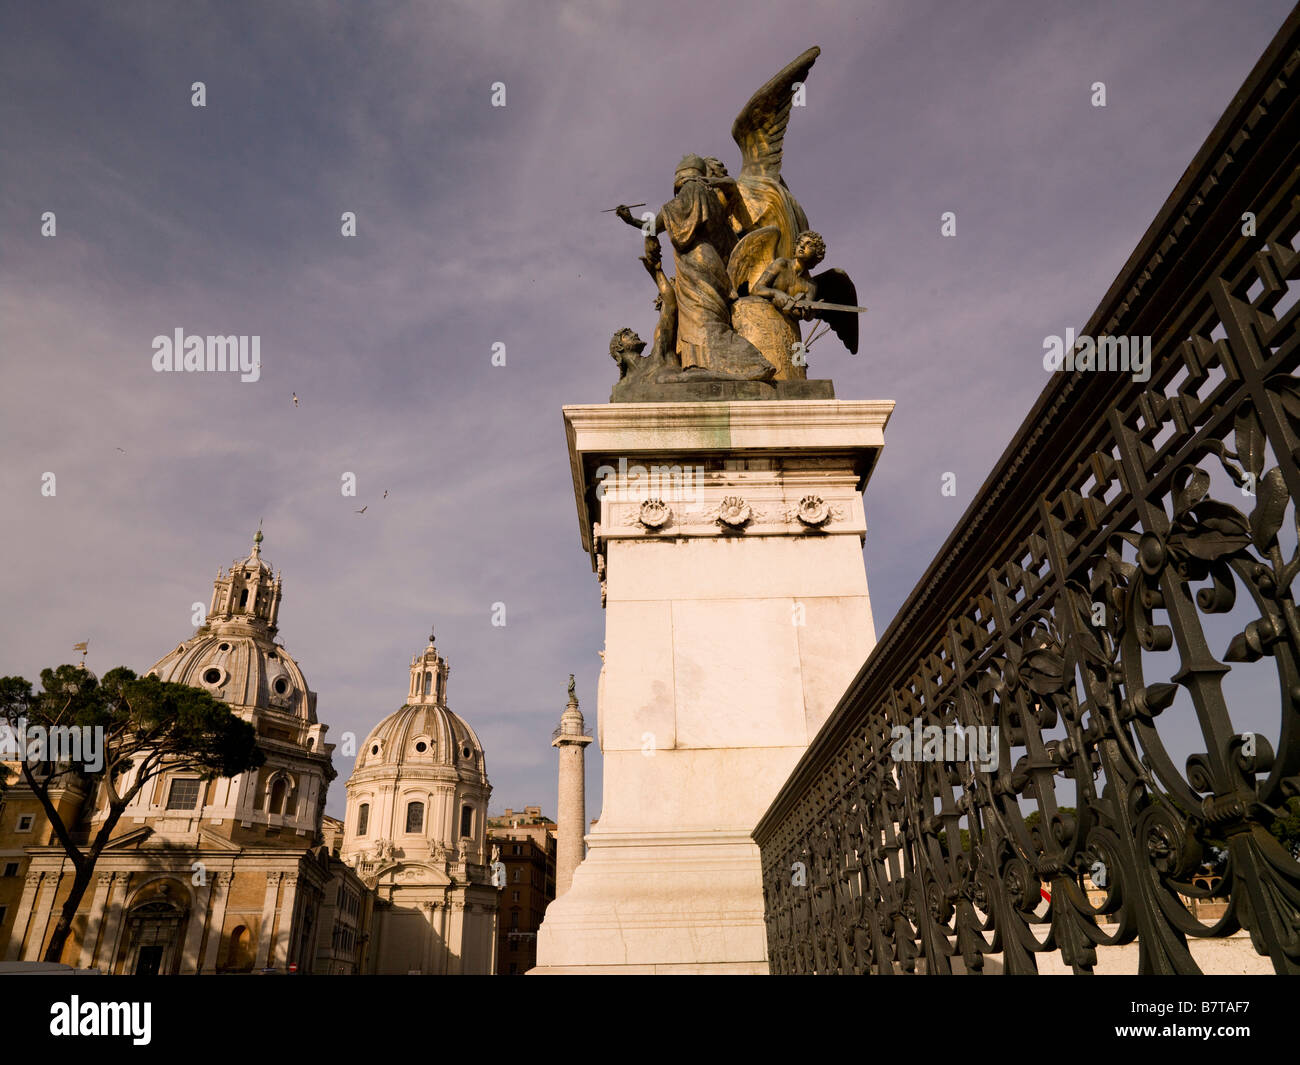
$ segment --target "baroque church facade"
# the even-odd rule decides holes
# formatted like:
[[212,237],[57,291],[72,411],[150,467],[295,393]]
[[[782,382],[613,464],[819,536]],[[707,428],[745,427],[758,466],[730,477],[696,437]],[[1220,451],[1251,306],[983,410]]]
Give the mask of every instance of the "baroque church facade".
[[[160,679],[207,690],[255,728],[265,764],[231,778],[203,781],[193,770],[162,774],[126,809],[100,859],[61,956],[63,963],[113,973],[163,974],[285,972],[342,974],[385,971],[490,972],[497,897],[485,871],[484,829],[489,788],[481,748],[471,729],[444,706],[447,665],[429,644],[407,706],[378,725],[360,752],[345,827],[324,814],[334,749],[302,670],[277,637],[282,584],[262,557],[260,530],[249,556],[218,572],[206,622],[146,671]],[[35,797],[11,768],[0,821],[0,961],[40,960],[70,887],[72,869]],[[96,789],[72,786],[54,798],[65,821],[92,835],[107,813]],[[416,951],[405,950],[410,911],[427,916],[429,933]],[[373,828],[357,833],[352,794],[374,809]],[[411,796],[419,792],[425,805],[417,815]],[[479,939],[490,963],[481,967]]]
[[341,856],[376,893],[367,963],[370,973],[492,974],[495,967],[498,889],[493,886],[487,840],[487,810],[491,791],[481,745],[472,728],[446,705],[448,667],[431,634],[426,649],[412,658],[406,703],[374,727],[359,749],[356,766],[347,784],[348,799]]

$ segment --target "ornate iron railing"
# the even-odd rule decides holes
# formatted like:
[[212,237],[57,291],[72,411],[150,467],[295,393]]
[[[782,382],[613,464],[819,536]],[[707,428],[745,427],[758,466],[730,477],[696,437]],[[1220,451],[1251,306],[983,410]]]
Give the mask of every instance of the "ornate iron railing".
[[[1300,973],[1300,866],[1277,826],[1300,791],[1300,619],[1292,589],[1299,566],[1295,501],[1300,495],[1300,388],[1296,298],[1300,275],[1300,19],[1294,11],[1176,188],[1085,329],[1087,337],[1151,337],[1152,376],[1080,370],[1056,373],[996,467],[754,832],[762,853],[769,958],[772,972],[1035,972],[1038,955],[1053,952],[1076,973],[1092,972],[1099,948],[1137,942],[1139,972],[1199,972],[1188,938],[1227,936],[1243,928],[1278,972]],[[986,759],[963,757],[954,724],[992,743]],[[942,753],[927,741],[937,734],[953,745]]]

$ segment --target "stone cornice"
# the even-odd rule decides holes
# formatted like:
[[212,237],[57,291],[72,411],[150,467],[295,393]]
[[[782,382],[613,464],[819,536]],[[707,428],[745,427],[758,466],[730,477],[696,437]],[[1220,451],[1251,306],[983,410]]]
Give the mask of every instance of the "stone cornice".
[[616,465],[621,460],[667,465],[700,464],[712,457],[741,458],[747,456],[767,458],[849,455],[858,480],[857,491],[864,489],[884,442],[884,430],[894,407],[893,401],[793,400],[678,403],[631,403],[565,406],[563,412],[582,542],[596,566],[592,529],[595,500],[595,472],[602,465]]

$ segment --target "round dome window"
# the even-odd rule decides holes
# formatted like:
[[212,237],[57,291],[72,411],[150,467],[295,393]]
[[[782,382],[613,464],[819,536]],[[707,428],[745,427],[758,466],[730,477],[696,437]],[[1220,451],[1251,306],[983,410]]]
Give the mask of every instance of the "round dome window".
[[203,677],[204,682],[210,685],[215,685],[221,682],[221,671],[216,668],[210,668],[204,672]]
[[282,695],[286,693],[288,689],[288,683],[284,677],[278,677],[273,684],[273,689],[277,694]]
[[469,745],[464,745],[462,748],[462,756],[468,760],[471,756],[471,749]]
[[380,748],[378,744],[374,744],[371,749],[371,755],[377,756],[380,752]]
[[219,651],[224,652],[229,651],[230,647],[229,643],[221,643],[219,646]]
[[425,753],[428,748],[428,746],[424,741],[416,742],[415,749],[417,752],[422,754]]

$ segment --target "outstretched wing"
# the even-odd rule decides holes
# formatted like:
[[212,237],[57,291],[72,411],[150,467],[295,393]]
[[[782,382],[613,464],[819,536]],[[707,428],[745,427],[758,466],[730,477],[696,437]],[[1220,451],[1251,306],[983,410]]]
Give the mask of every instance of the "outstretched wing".
[[[832,268],[811,277],[816,286],[816,300],[852,306],[857,306],[856,288],[849,276],[842,269]],[[851,354],[858,354],[859,324],[858,313],[821,310],[813,310],[813,316],[826,321]]]
[[743,175],[757,174],[773,178],[779,176],[782,161],[783,141],[792,106],[794,83],[805,81],[821,49],[815,45],[784,68],[755,93],[733,123],[732,136],[741,150]]
[[735,245],[728,262],[728,271],[733,287],[742,297],[748,295],[766,268],[777,255],[777,248],[780,237],[780,229],[776,226],[764,226],[749,232]]

